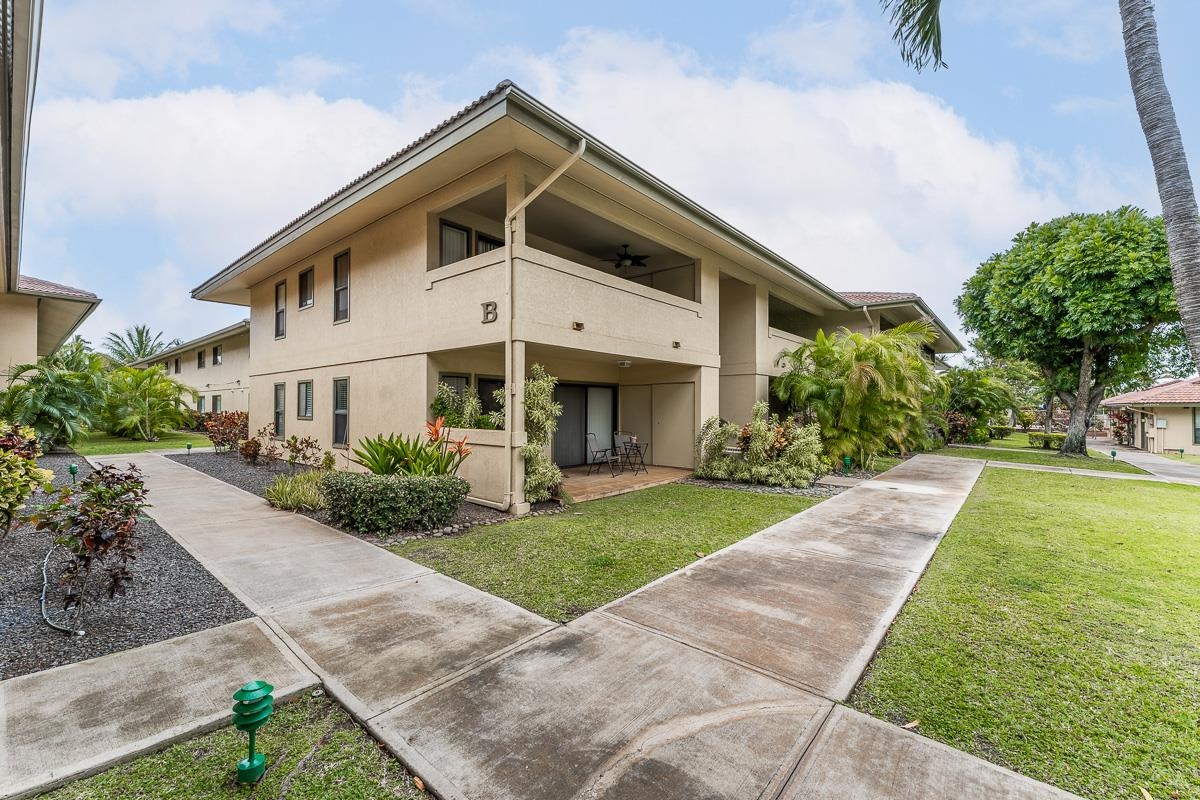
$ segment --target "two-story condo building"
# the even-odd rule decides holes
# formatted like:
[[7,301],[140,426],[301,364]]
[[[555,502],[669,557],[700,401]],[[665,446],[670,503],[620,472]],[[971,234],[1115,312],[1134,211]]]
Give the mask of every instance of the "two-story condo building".
[[4,29],[0,42],[0,64],[4,72],[0,80],[0,259],[3,263],[0,278],[0,390],[6,385],[6,376],[13,365],[33,362],[39,357],[52,353],[69,337],[101,301],[92,293],[25,275],[20,273],[20,240],[29,131],[39,50],[42,3],[37,0],[16,0],[5,4]]
[[249,411],[249,371],[250,321],[245,320],[170,348],[149,359],[134,363],[134,367],[145,367],[154,364],[161,366],[172,377],[197,391],[197,400],[193,407],[198,412]]
[[[778,355],[822,328],[887,326],[915,316],[932,317],[915,296],[863,302],[840,295],[640,168],[507,81],[438,127],[304,213],[193,291],[195,298],[250,306],[250,427],[273,421],[286,434],[312,435],[328,447],[353,446],[361,436],[422,429],[438,381],[474,385],[486,402],[496,387],[504,387],[508,417],[506,430],[469,432],[474,451],[462,467],[475,499],[523,511],[523,380],[532,364],[539,363],[560,380],[558,399],[565,406],[552,452],[560,467],[587,461],[586,433],[608,445],[615,430],[630,431],[649,444],[648,463],[690,468],[697,428],[710,415],[745,420],[754,401],[766,398]],[[938,354],[960,349],[952,335],[939,323]]]

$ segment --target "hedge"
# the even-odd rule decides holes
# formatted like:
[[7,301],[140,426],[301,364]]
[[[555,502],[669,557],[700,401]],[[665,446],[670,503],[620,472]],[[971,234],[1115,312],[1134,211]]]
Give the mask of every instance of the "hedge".
[[1008,438],[1013,432],[1013,427],[1009,426],[994,425],[989,428],[990,437],[994,439],[1001,439]]
[[368,473],[330,472],[322,478],[321,489],[327,501],[331,521],[338,526],[354,531],[383,534],[401,530],[432,530],[446,527],[453,519],[470,488],[466,481],[454,475],[427,476],[377,475]]
[[1049,433],[1051,434],[1030,432],[1028,436],[1031,447],[1040,447],[1044,449],[1060,449],[1065,441],[1066,437],[1066,433]]

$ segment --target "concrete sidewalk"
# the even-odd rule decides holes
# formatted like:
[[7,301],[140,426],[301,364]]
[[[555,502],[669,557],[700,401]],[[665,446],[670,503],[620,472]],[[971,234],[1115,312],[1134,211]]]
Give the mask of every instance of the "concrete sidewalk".
[[[148,480],[156,520],[258,614],[261,625],[325,683],[328,690],[443,798],[808,798],[1054,798],[1068,795],[835,704],[848,695],[983,468],[982,462],[921,456],[564,626],[297,515],[277,512],[257,498],[165,458],[138,456]],[[41,722],[41,744],[65,775],[166,735],[146,726],[113,730],[100,744],[108,748],[76,764],[72,742],[94,721],[93,699],[75,682],[62,686],[57,717]],[[163,721],[179,726],[206,718],[181,697]],[[140,650],[88,662],[87,670],[122,669]],[[122,698],[127,713],[160,700],[136,694]],[[7,749],[17,720],[7,706],[0,713]],[[15,785],[0,769],[0,794]],[[0,683],[0,699],[15,692]]]

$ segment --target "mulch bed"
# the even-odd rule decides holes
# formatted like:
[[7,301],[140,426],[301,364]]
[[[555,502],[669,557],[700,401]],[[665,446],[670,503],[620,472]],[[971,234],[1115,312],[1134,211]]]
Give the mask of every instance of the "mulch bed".
[[[266,488],[281,474],[288,474],[289,468],[283,461],[248,463],[236,453],[206,453],[199,453],[170,455],[166,457],[255,495],[264,497]],[[474,527],[511,521],[515,518],[508,513],[470,502],[464,502],[460,506],[453,521],[443,529],[432,531],[397,531],[385,535],[367,534],[341,528],[331,522],[326,511],[299,511],[304,515],[368,542],[386,547],[395,544],[416,539],[435,538],[463,533]],[[563,509],[556,502],[534,504],[530,517],[558,513]]]
[[[254,616],[250,611],[150,518],[142,517],[137,528],[143,548],[132,568],[135,576],[125,596],[109,599],[102,590],[88,600],[83,636],[72,636],[53,629],[42,620],[39,602],[43,584],[42,564],[52,544],[51,535],[25,526],[16,526],[0,544],[0,680],[170,639]],[[91,471],[84,459],[72,453],[55,453],[40,457],[38,465],[55,471],[55,485],[69,484],[68,464],[78,463],[80,480]],[[47,609],[52,619],[62,623],[63,596],[56,579],[67,559],[57,555],[50,560]],[[37,505],[41,498],[34,496],[28,505]]]

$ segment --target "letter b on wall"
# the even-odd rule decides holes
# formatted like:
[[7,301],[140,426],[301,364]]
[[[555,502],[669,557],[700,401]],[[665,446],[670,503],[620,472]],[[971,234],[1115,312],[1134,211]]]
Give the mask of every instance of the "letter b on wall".
[[482,302],[482,324],[494,323],[498,319],[497,304],[495,301]]

